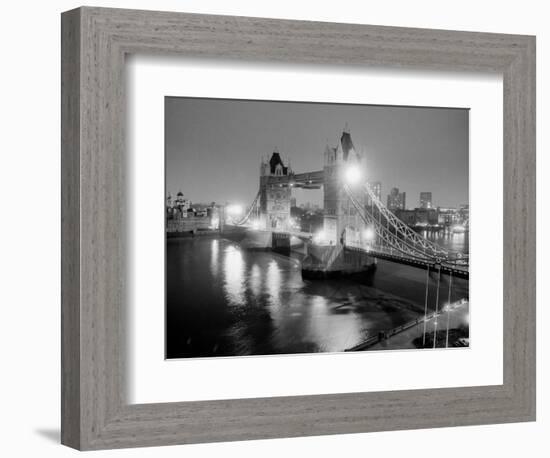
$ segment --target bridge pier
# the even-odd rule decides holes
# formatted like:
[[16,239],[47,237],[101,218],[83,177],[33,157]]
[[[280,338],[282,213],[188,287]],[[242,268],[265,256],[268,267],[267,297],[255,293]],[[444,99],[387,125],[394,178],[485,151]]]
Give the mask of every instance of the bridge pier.
[[290,240],[291,242],[291,235],[288,233],[282,233],[272,232],[272,243],[271,247],[274,252],[288,255],[290,253],[291,245]]
[[344,250],[343,245],[317,245],[312,243],[307,246],[308,255],[302,263],[302,277],[309,279],[318,279],[335,278],[354,275],[362,273],[373,272],[376,268],[376,259],[364,252]]

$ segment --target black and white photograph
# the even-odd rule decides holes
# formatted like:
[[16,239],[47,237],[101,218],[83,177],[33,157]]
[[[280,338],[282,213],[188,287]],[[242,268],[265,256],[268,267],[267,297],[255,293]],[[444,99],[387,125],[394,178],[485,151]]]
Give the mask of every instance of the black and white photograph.
[[550,89],[550,31],[546,3],[467,0],[447,6],[435,0],[374,2],[156,0],[97,0],[85,6],[69,0],[34,1],[3,4],[3,130],[1,255],[2,355],[2,457],[74,458],[78,452],[93,452],[92,458],[289,458],[296,457],[333,458],[344,454],[420,458],[434,453],[456,458],[490,454],[500,458],[544,458],[550,427],[550,381],[548,290],[550,243],[550,154]]
[[469,132],[469,113],[467,109],[173,97],[165,97],[166,223],[166,358],[183,358],[347,352],[352,351],[443,349],[469,347]]

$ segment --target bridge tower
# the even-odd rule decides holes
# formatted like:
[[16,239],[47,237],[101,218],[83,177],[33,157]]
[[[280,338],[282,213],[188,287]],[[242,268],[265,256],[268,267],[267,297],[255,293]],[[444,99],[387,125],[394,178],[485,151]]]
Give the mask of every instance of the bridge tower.
[[355,148],[347,124],[336,147],[326,146],[324,157],[324,223],[323,231],[325,240],[330,244],[341,245],[345,242],[349,244],[358,241],[360,237],[361,219],[345,192],[344,184],[355,184],[348,181],[358,180],[356,184],[365,180],[364,164],[360,155]]
[[291,188],[288,184],[288,180],[289,176],[292,172],[289,166],[284,164],[278,150],[274,150],[269,161],[262,161],[260,168],[260,219],[259,226],[266,230],[274,230],[285,231],[289,229],[290,215],[290,210]]

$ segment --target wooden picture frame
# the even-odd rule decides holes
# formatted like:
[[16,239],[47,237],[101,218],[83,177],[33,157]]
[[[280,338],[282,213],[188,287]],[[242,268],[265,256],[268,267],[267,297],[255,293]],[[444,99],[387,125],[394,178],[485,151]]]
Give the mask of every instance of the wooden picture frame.
[[[62,443],[81,450],[256,439],[527,421],[535,420],[535,37],[527,36],[236,17],[84,7],[63,13],[62,20]],[[504,84],[504,222],[503,385],[231,400],[131,405],[126,401],[125,340],[126,275],[125,206],[125,54],[147,53],[285,62],[386,66],[456,71],[461,70],[502,73]]]

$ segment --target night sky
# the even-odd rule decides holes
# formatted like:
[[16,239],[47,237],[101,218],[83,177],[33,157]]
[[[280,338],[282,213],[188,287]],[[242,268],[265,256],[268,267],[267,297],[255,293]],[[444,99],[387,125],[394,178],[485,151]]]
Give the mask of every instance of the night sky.
[[[325,145],[336,146],[346,122],[356,149],[366,154],[368,180],[382,182],[382,202],[393,186],[407,193],[406,204],[408,208],[418,207],[420,191],[432,191],[434,206],[457,206],[468,202],[468,110],[456,109],[255,101],[166,97],[165,103],[166,187],[173,197],[180,189],[193,203],[226,202],[250,204],[258,191],[260,162],[262,157],[269,157],[276,147],[285,161],[290,158],[292,170],[297,173],[322,169]],[[322,204],[322,191],[293,190],[298,203]]]

